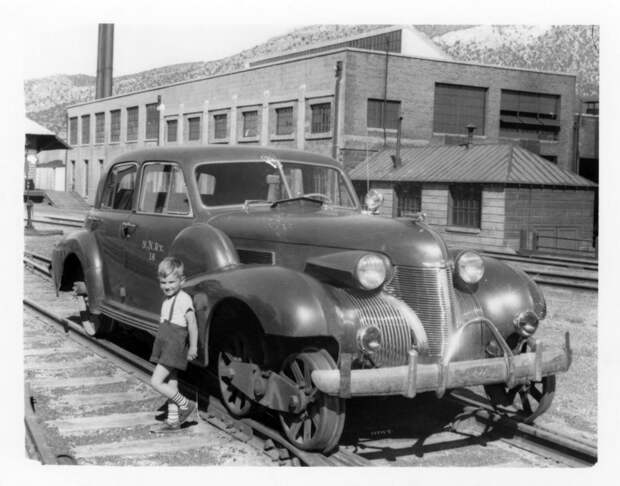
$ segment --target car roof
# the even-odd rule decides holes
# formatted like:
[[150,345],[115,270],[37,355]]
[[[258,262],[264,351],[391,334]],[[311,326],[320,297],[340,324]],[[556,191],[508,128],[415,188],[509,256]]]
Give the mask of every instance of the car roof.
[[146,161],[176,161],[189,164],[208,162],[244,161],[254,161],[259,160],[263,157],[270,157],[285,161],[295,161],[324,164],[342,168],[338,162],[328,157],[306,151],[268,147],[246,146],[177,146],[175,147],[159,147],[136,150],[128,152],[116,158],[114,162],[129,161],[136,161],[140,163]]

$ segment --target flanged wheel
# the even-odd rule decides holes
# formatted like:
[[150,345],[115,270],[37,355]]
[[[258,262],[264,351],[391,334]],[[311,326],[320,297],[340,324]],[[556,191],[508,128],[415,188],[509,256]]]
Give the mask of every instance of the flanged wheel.
[[218,355],[218,380],[223,403],[231,415],[239,418],[244,417],[250,414],[253,408],[254,402],[231,383],[231,378],[227,375],[226,371],[232,361],[238,361],[259,364],[259,354],[256,342],[253,342],[249,337],[240,331],[232,331],[230,334],[222,338]]
[[91,336],[96,337],[104,337],[112,332],[115,326],[114,320],[109,317],[102,314],[97,315],[90,312],[88,305],[88,293],[86,285],[83,281],[79,281],[74,284],[73,288],[74,294],[78,302],[80,317],[80,321],[86,333]]
[[499,384],[485,385],[484,389],[494,407],[500,411],[510,413],[525,423],[530,424],[550,407],[554,396],[556,384],[556,379],[555,375],[545,376],[541,381],[533,381],[528,384],[520,385],[510,389],[503,384]]
[[335,369],[337,365],[326,350],[312,350],[291,355],[283,362],[282,373],[297,384],[302,389],[308,404],[300,413],[280,413],[280,422],[286,437],[296,446],[304,450],[315,450],[327,453],[337,446],[343,430],[345,419],[345,400],[322,393],[315,387],[311,380],[312,371],[320,369]]

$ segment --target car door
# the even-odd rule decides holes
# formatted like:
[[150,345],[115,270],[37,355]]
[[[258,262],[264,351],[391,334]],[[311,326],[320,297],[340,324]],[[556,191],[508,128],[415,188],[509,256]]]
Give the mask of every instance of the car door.
[[136,162],[124,162],[114,165],[108,172],[102,191],[102,195],[98,205],[87,217],[87,225],[94,234],[101,254],[105,294],[108,303],[123,304],[125,290],[125,264],[126,254],[125,250],[124,227],[129,220],[133,208],[137,166]]
[[157,268],[162,259],[168,255],[173,240],[181,230],[192,224],[193,216],[188,194],[182,170],[176,163],[155,161],[143,163],[140,175],[140,187],[136,205],[136,211],[132,215],[126,233],[125,246],[126,252],[127,303],[139,318],[156,323],[158,320],[162,297],[157,274]]

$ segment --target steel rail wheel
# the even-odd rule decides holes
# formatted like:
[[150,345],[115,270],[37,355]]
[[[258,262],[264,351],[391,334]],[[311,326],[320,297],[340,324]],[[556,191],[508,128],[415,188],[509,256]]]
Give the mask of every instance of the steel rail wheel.
[[520,385],[510,389],[503,384],[499,384],[485,385],[484,389],[492,404],[499,411],[509,413],[526,424],[530,424],[550,407],[555,393],[556,383],[556,379],[555,375],[545,376],[541,381],[533,381],[528,384]]
[[322,369],[335,369],[336,365],[331,356],[324,350],[313,350],[290,355],[284,362],[282,366],[282,373],[297,384],[304,391],[308,404],[300,413],[280,413],[280,420],[282,428],[287,438],[296,446],[304,450],[315,450],[327,453],[337,446],[344,427],[345,415],[345,403],[343,399],[324,394],[315,387],[311,380],[311,374],[313,370]]
[[74,282],[73,291],[79,306],[80,321],[85,331],[89,336],[98,337],[104,337],[109,334],[114,330],[115,326],[114,320],[109,317],[102,314],[97,315],[90,312],[88,305],[88,289],[83,281]]
[[223,403],[231,415],[238,418],[247,416],[252,412],[254,405],[253,401],[234,386],[231,384],[231,378],[225,373],[232,361],[238,361],[259,364],[259,354],[256,347],[249,336],[239,331],[234,331],[222,339],[220,350],[218,354],[218,380]]

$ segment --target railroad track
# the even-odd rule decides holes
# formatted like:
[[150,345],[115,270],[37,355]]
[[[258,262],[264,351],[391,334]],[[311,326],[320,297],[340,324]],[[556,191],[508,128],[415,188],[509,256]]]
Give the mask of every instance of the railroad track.
[[[449,439],[440,439],[438,443],[421,449],[404,448],[398,455],[397,462],[406,465],[434,465],[427,458],[433,451],[445,448],[457,456],[464,440],[470,447],[484,447],[484,456],[490,455],[488,445],[493,444],[497,454],[509,457],[514,454],[529,464],[546,465],[586,466],[596,463],[597,457],[595,445],[537,426],[528,426],[496,413],[484,400],[468,391],[452,392],[452,399],[460,408],[460,412],[438,429],[437,438],[448,433]],[[196,386],[196,380],[182,385],[190,396],[197,396],[200,406],[200,418],[228,434],[236,441],[252,445],[254,449],[268,455],[271,460],[286,465],[329,466],[364,466],[385,464],[385,456],[399,450],[389,433],[386,439],[389,447],[357,437],[345,441],[336,453],[329,456],[299,450],[287,442],[276,429],[270,426],[270,421],[247,419],[238,420],[231,418],[215,396],[199,391],[209,387]],[[79,346],[92,350],[129,375],[139,379],[143,384],[148,382],[153,364],[112,342],[94,339],[86,335],[78,325],[69,320],[56,316],[48,309],[30,300],[24,299],[25,306],[43,315],[66,333]],[[54,450],[45,443],[45,436],[36,414],[30,410],[26,415],[27,429],[42,461],[66,463],[76,460],[73,454],[64,450]],[[49,278],[49,260],[41,255],[28,253],[25,262],[28,268],[45,279]],[[78,450],[81,454],[95,454],[99,451],[117,452],[102,445]],[[372,439],[381,435],[383,424],[367,435]],[[389,425],[394,431],[411,424],[408,420],[400,425]],[[146,454],[150,450],[145,441],[132,446],[145,448]],[[26,398],[27,413],[32,404],[32,395]],[[411,463],[411,458],[422,455],[419,463]],[[92,427],[92,423],[84,417],[83,422]],[[79,423],[80,419],[75,417],[72,424]],[[535,459],[524,459],[524,454]],[[506,453],[502,446],[512,452]],[[438,409],[434,403],[430,408]],[[406,418],[410,414],[400,414]]]
[[595,260],[549,256],[530,256],[511,254],[501,252],[483,251],[484,254],[506,262],[522,270],[538,283],[558,287],[574,288],[585,290],[598,290],[598,264]]

